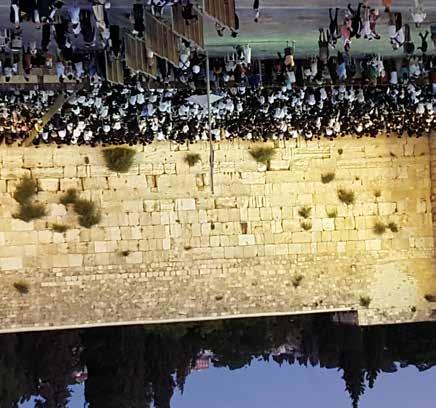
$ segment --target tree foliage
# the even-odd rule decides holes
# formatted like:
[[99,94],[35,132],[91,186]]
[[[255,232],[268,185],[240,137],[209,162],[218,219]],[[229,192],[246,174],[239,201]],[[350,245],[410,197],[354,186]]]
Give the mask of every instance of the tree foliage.
[[280,364],[294,364],[318,366],[322,368],[337,368],[341,373],[353,408],[357,408],[366,387],[373,388],[380,372],[395,372],[398,368],[396,362],[400,361],[400,367],[414,365],[420,370],[426,370],[436,364],[436,324],[423,324],[362,328],[333,323],[328,316],[307,316],[226,320],[202,323],[125,327],[113,327],[83,330],[4,335],[0,337],[0,399],[4,407],[16,407],[19,402],[29,399],[33,395],[41,395],[36,408],[51,408],[66,407],[69,396],[68,386],[73,382],[72,371],[86,365],[88,369],[88,378],[85,388],[85,395],[90,407],[125,408],[154,406],[161,408],[168,408],[176,386],[183,393],[185,381],[192,369],[199,354],[206,349],[214,353],[210,364],[234,370],[249,366],[254,359],[272,360]]

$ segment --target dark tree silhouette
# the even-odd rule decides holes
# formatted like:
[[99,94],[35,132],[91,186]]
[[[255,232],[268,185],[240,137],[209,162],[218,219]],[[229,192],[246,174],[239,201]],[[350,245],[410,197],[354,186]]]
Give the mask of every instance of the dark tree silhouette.
[[20,400],[26,400],[32,395],[40,395],[35,408],[61,408],[66,406],[69,396],[68,386],[73,382],[72,371],[85,365],[89,368],[85,388],[85,396],[91,408],[145,408],[153,404],[159,408],[168,408],[176,386],[183,393],[186,379],[195,363],[196,358],[205,350],[213,351],[212,364],[234,370],[251,364],[252,359],[273,360],[280,364],[318,365],[322,368],[336,368],[340,369],[353,408],[357,408],[366,387],[373,388],[379,372],[394,372],[401,366],[414,365],[421,371],[436,365],[436,323],[363,328],[334,324],[327,315],[309,316],[230,320],[201,323],[123,327],[8,335],[0,336],[0,392],[1,408],[16,408]]

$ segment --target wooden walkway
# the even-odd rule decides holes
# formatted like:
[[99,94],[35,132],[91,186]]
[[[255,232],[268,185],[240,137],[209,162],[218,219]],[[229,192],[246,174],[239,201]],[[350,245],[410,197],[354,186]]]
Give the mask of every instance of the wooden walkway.
[[196,21],[192,21],[187,25],[182,15],[182,5],[177,4],[172,7],[173,19],[173,30],[184,39],[194,42],[199,48],[204,48],[204,24],[203,15],[197,12],[198,18]]
[[234,29],[236,28],[235,15],[236,6],[235,5],[235,0],[204,0],[204,13],[218,22],[222,25]]
[[125,53],[126,63],[129,68],[135,71],[141,72],[155,79],[157,76],[157,62],[156,57],[150,58],[147,57],[147,50],[145,41],[134,37],[129,34],[126,34],[125,39]]
[[117,58],[108,56],[106,51],[105,54],[105,61],[106,75],[106,79],[110,82],[116,84],[124,84],[124,71],[122,59],[118,57]]
[[[63,92],[58,95],[58,96],[51,107],[49,109],[44,115],[41,119],[42,121],[41,128],[43,128],[62,107],[67,100]],[[39,133],[37,129],[33,128],[29,133],[29,137],[24,141],[24,146],[31,146],[34,139]]]
[[150,49],[158,56],[166,60],[175,66],[179,66],[179,38],[172,28],[157,19],[149,13],[145,12],[145,46]]

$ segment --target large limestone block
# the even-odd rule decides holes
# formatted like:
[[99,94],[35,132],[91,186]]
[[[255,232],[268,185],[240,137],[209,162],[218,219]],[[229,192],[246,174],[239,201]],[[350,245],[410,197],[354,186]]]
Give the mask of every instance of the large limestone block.
[[297,243],[308,243],[312,241],[312,236],[311,232],[296,232],[292,233],[292,242]]
[[0,258],[0,270],[4,271],[13,270],[19,270],[23,268],[23,262],[22,258],[14,257],[4,257]]
[[194,198],[184,198],[180,199],[177,199],[175,200],[176,210],[195,210],[196,208],[196,203]]
[[288,170],[290,164],[288,160],[271,160],[269,164],[269,170],[273,171]]
[[60,183],[59,184],[59,179],[55,178],[44,178],[38,180],[39,186],[39,188],[43,191],[50,191],[54,192],[58,191]]
[[61,191],[66,191],[69,189],[83,190],[82,189],[82,184],[80,179],[78,178],[74,178],[68,179],[64,178],[60,180],[60,187]]
[[22,167],[15,167],[7,168],[9,167],[5,167],[0,169],[0,178],[4,180],[16,180],[21,178],[25,176],[30,176],[30,170],[21,168]]
[[47,178],[51,179],[55,179],[55,178],[59,179],[63,177],[64,177],[64,169],[61,167],[45,167],[43,168],[31,168],[32,177],[39,179]]
[[325,231],[333,231],[335,228],[335,223],[333,218],[323,218],[322,221],[322,230]]
[[[67,147],[69,148],[54,150],[52,158],[53,161],[52,166],[57,167],[62,167],[68,165],[74,166],[83,163],[79,155],[71,147]],[[49,165],[45,167],[50,167]]]
[[17,152],[13,152],[8,149],[6,152],[6,154],[2,155],[2,167],[21,168],[23,165],[23,154],[22,152],[18,153]]
[[382,203],[378,203],[379,214],[382,215],[390,215],[395,213],[397,207],[396,203],[384,202],[380,202]]
[[69,266],[74,267],[79,267],[83,265],[83,255],[79,254],[69,254],[68,256],[68,260]]
[[107,178],[103,177],[92,177],[88,178],[82,178],[83,188],[86,190],[101,190],[108,189],[108,183]]
[[253,234],[240,234],[238,240],[239,238],[239,245],[241,246],[250,245],[254,245],[256,244],[255,237]]
[[369,251],[377,251],[381,250],[381,240],[379,239],[373,239],[371,240],[367,240],[365,241],[366,249]]
[[235,208],[237,207],[236,198],[237,197],[217,197],[215,200],[215,207],[218,209],[222,209]]
[[241,174],[241,183],[244,184],[265,184],[265,173],[261,172],[244,172],[242,173]]

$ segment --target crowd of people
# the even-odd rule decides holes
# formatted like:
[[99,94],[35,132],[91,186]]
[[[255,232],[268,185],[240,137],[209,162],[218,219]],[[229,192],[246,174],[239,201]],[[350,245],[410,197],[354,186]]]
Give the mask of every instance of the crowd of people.
[[[328,29],[320,28],[319,46],[327,53],[329,47],[336,48],[338,40],[346,53],[350,50],[352,42],[360,39],[369,41],[382,39],[384,36],[377,28],[380,15],[379,9],[374,6],[370,6],[368,0],[364,0],[354,7],[349,3],[346,10],[342,13],[342,17],[339,21],[339,7],[334,10],[329,8],[329,24]],[[405,54],[412,54],[415,50],[415,46],[412,39],[409,22],[404,23],[402,13],[398,11],[393,11],[392,0],[383,0],[384,10],[388,17],[387,33],[393,49],[397,50],[402,47]],[[415,26],[419,28],[425,20],[427,15],[424,9],[423,0],[414,0],[414,8],[410,8],[410,15]],[[419,48],[424,55],[428,48],[428,44],[427,37],[431,34],[427,31],[418,33],[422,44]],[[436,37],[432,36],[433,41],[436,41]]]
[[[241,85],[215,91],[212,109],[211,137],[214,141],[229,140],[236,138],[255,141],[300,138],[309,139],[326,137],[331,139],[350,134],[375,137],[382,132],[400,136],[404,134],[420,136],[429,133],[434,126],[432,92],[428,86],[419,86],[410,82],[399,85],[379,86],[356,86],[289,88],[274,89]],[[192,99],[193,91],[189,89],[159,88],[154,90],[146,89],[137,78],[131,78],[129,85],[113,85],[96,77],[91,84],[91,89],[75,94],[62,109],[34,140],[35,144],[48,143],[88,145],[107,144],[143,144],[165,140],[181,143],[209,140],[209,131],[207,105],[196,99]]]
[[29,132],[36,126],[38,126],[38,121],[53,103],[56,97],[56,93],[52,90],[44,91],[46,90],[29,90],[24,92],[12,91],[4,91],[0,92],[0,145],[3,141],[7,144],[11,144],[24,141],[29,136]]
[[[339,11],[331,9],[329,29],[320,29],[319,55],[305,58],[295,55],[295,42],[291,42],[276,58],[253,61],[251,47],[246,44],[237,45],[226,57],[210,57],[210,71],[206,72],[206,56],[196,45],[186,40],[181,41],[178,67],[157,57],[157,78],[151,79],[124,66],[124,85],[107,82],[103,52],[108,50],[116,56],[123,54],[123,43],[119,26],[110,25],[107,10],[111,8],[108,0],[96,0],[90,8],[79,7],[76,3],[65,5],[59,0],[36,0],[31,8],[26,2],[35,0],[13,0],[10,19],[18,26],[25,20],[43,27],[42,48],[33,44],[23,48],[23,59],[14,54],[1,65],[5,78],[13,75],[22,63],[26,75],[34,67],[44,66],[54,69],[61,84],[66,78],[84,86],[62,88],[67,101],[47,124],[40,121],[59,93],[54,91],[8,89],[0,93],[0,137],[8,144],[23,141],[31,128],[39,131],[32,143],[83,144],[132,144],[166,140],[181,143],[212,139],[216,141],[238,138],[247,140],[334,138],[350,134],[373,137],[382,132],[400,136],[404,134],[421,136],[430,132],[435,126],[433,113],[436,58],[428,53],[427,34],[422,34],[422,43],[412,55],[391,58],[369,55],[357,58],[351,56],[349,47],[339,50],[336,46],[343,27],[338,25]],[[354,8],[349,4],[345,17],[351,38],[377,39],[382,36],[375,27],[377,13],[365,3],[360,3]],[[147,0],[146,5],[134,2],[131,15],[133,35],[140,37],[144,34],[144,5],[157,16],[161,15],[164,9],[178,3],[183,7],[187,24],[195,17],[191,2],[184,0]],[[209,126],[207,106],[199,95],[204,94],[207,76],[210,77],[213,94],[211,127]],[[56,51],[52,54],[44,37],[44,26],[49,28],[56,42]],[[255,22],[261,22],[259,0],[253,4]],[[400,17],[385,0],[386,11],[397,21]],[[78,47],[73,39],[80,35],[85,47]],[[100,42],[101,48],[95,47],[96,41]]]

